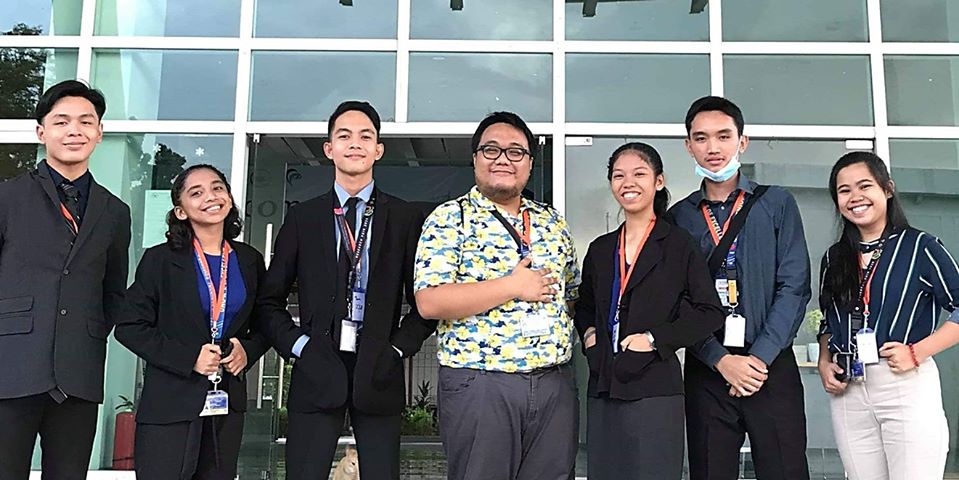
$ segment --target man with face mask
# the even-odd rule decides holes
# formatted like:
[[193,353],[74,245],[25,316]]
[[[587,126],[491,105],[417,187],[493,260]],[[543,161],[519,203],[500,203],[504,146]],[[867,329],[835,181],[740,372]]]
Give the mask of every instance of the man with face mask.
[[694,101],[686,115],[687,149],[696,162],[695,172],[703,178],[702,187],[669,209],[677,224],[690,232],[699,242],[715,280],[717,291],[728,313],[724,328],[691,350],[685,365],[687,427],[690,473],[692,479],[738,479],[739,451],[748,432],[758,479],[808,479],[803,388],[791,346],[811,295],[809,260],[800,213],[794,197],[780,186],[759,186],[740,171],[739,158],[748,146],[748,138],[743,135],[744,121],[741,110],[728,99],[710,96]]

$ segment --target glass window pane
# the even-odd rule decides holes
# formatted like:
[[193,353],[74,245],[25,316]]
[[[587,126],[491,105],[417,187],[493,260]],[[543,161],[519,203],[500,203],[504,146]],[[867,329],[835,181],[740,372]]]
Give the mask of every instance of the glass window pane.
[[870,65],[869,56],[818,55],[814,56],[772,55],[728,55],[724,57],[725,94],[743,109],[747,124],[852,125],[873,125]]
[[480,2],[465,2],[461,0],[412,0],[411,7],[411,38],[424,39],[514,40],[552,40],[552,0],[484,0]]
[[883,41],[892,42],[959,42],[959,3],[954,0],[880,0]]
[[552,57],[547,54],[480,54],[458,53],[410,53],[409,121],[479,121],[489,113],[502,110],[513,111],[529,122],[541,122],[550,121],[552,117]]
[[566,27],[566,38],[570,40],[596,40],[691,41],[705,41],[709,39],[708,8],[704,9],[697,4],[705,6],[706,2],[694,0],[691,8],[689,2],[677,1],[623,1],[567,0],[565,9]]
[[376,52],[253,52],[250,119],[274,121],[325,121],[341,101],[357,99],[369,101],[377,110],[383,121],[394,121],[395,97],[396,53]]
[[145,36],[188,36],[211,37],[239,37],[240,3],[234,0],[206,0],[199,2],[192,0],[98,0],[95,27],[96,35]]
[[753,0],[724,0],[722,6],[724,40],[730,41],[868,41],[868,31],[865,0],[764,0],[760,2]]
[[232,120],[235,112],[236,79],[237,71],[237,52],[190,50],[100,50],[94,51],[92,74],[92,83],[103,91],[108,101],[106,119],[137,120]]
[[907,166],[911,168],[919,168],[949,170],[959,170],[959,140],[923,139],[890,139],[890,161],[893,166]]
[[44,158],[45,155],[43,146],[39,144],[8,144],[0,143],[0,183],[32,170],[40,159]]
[[709,56],[702,55],[568,54],[566,58],[566,120],[572,122],[614,122],[679,123],[684,121],[686,105],[693,99],[708,94],[710,89],[709,66]]
[[33,118],[36,104],[44,90],[63,80],[75,78],[77,67],[77,51],[64,49],[44,49],[0,48],[0,118]]
[[7,35],[79,35],[82,5],[82,1],[76,0],[6,0],[0,11],[0,34]]
[[959,125],[959,56],[885,56],[885,78],[887,94],[888,121],[890,125],[911,125],[954,126]]
[[364,1],[348,2],[332,0],[256,0],[254,37],[309,38],[396,38],[397,18],[397,2],[374,2]]

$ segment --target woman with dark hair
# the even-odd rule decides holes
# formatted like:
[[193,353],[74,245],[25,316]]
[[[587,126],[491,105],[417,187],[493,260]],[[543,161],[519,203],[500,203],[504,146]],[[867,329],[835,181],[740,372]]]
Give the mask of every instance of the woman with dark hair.
[[612,194],[625,212],[625,222],[617,229],[592,241],[584,260],[580,298],[575,307],[575,321],[589,365],[587,420],[588,475],[590,479],[679,479],[682,475],[684,440],[684,405],[682,373],[676,350],[704,340],[723,325],[724,312],[703,258],[689,234],[664,219],[669,199],[660,154],[645,143],[627,143],[614,151],[608,162],[607,176]]
[[[821,351],[818,366],[823,386],[830,395],[832,418],[839,453],[850,480],[914,479],[923,480],[942,478],[949,444],[947,424],[942,402],[939,372],[932,356],[959,343],[959,269],[938,238],[909,226],[884,161],[870,152],[851,152],[840,158],[832,169],[828,187],[843,225],[839,240],[827,250],[822,260],[820,305],[824,316],[820,333]],[[942,308],[954,313],[936,330]]]
[[257,288],[265,271],[262,255],[250,246],[235,240],[241,230],[240,216],[224,174],[210,165],[194,165],[177,175],[171,192],[173,207],[167,215],[167,242],[146,250],[138,266],[135,279],[127,293],[127,312],[116,327],[116,339],[147,362],[136,421],[135,452],[137,479],[234,479],[246,406],[245,371],[268,349],[264,338],[250,328]]

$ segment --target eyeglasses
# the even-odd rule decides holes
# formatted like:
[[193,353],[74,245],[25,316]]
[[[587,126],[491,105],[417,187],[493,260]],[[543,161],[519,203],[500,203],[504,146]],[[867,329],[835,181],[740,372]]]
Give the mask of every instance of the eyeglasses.
[[528,155],[532,158],[532,153],[525,149],[517,147],[503,148],[493,145],[484,145],[477,148],[474,153],[481,153],[484,158],[494,161],[498,159],[505,153],[506,158],[511,162],[520,162]]

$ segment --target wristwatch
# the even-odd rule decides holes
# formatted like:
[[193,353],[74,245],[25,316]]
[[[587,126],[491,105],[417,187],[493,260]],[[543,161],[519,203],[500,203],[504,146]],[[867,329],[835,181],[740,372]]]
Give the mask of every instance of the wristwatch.
[[654,337],[651,332],[648,331],[644,333],[644,334],[648,340],[649,344],[654,351],[656,348],[655,341]]

